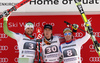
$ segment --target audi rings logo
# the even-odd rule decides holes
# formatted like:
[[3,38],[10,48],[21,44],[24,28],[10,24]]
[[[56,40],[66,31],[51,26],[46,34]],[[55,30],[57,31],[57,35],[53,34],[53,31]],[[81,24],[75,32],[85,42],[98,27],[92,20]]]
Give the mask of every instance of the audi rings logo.
[[75,35],[75,37],[82,37],[83,35],[83,33],[81,32],[77,32]]
[[92,62],[100,62],[100,57],[91,57],[88,59]]
[[2,24],[4,23],[0,23],[0,28],[2,28]]
[[17,57],[13,60],[16,62],[18,62],[18,58]]
[[94,49],[94,45],[91,44],[89,47],[90,49]]
[[2,33],[0,33],[0,38],[8,38],[8,36],[6,34]]
[[81,46],[81,49],[83,49],[83,46]]
[[16,45],[14,46],[15,52],[15,53],[19,53],[18,45]]
[[83,57],[81,57],[81,61],[83,61]]
[[100,37],[100,32],[94,32],[94,36],[95,35],[98,37]]
[[8,62],[8,58],[0,58],[0,63],[2,63],[6,62],[7,63]]
[[7,51],[8,50],[8,46],[4,45],[6,46],[0,46],[0,51]]
[[18,48],[18,45],[15,45],[14,49],[16,50],[20,50]]
[[88,47],[90,48],[90,52],[95,52],[94,45],[92,44]]

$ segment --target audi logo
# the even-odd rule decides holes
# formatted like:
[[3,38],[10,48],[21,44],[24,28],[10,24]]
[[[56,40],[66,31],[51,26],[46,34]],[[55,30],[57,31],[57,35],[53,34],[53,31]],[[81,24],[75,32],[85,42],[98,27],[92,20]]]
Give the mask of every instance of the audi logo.
[[18,62],[18,58],[17,57],[13,60],[16,62]]
[[0,33],[0,38],[8,38],[8,36],[6,34],[2,33]]
[[91,57],[88,59],[92,62],[100,62],[100,57]]
[[18,45],[15,45],[14,49],[17,50],[19,50]]
[[75,35],[75,37],[82,37],[83,35],[83,33],[81,32],[77,32]]
[[94,36],[95,35],[98,37],[100,37],[100,32],[94,32]]
[[8,46],[0,46],[0,50],[4,51],[8,50]]
[[0,58],[0,63],[2,62],[5,63],[3,62],[8,62],[8,58]]
[[0,23],[0,28],[2,28],[2,23]]
[[90,49],[94,49],[94,45],[91,44],[89,47]]
[[83,49],[83,46],[81,46],[81,49]]
[[83,57],[81,57],[81,61],[83,61]]
[[95,52],[94,45],[92,44],[88,47],[91,49],[90,52]]

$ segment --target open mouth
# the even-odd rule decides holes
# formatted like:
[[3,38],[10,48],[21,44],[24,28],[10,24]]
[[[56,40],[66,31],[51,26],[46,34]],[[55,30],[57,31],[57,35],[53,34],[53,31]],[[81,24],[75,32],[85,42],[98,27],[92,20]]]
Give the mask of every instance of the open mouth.
[[28,31],[29,34],[32,34],[32,31]]

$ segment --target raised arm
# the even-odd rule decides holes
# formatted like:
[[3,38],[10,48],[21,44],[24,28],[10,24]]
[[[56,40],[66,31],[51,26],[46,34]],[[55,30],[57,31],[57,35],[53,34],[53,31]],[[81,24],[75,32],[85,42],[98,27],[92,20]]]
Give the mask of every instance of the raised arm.
[[20,40],[20,35],[9,30],[7,25],[8,19],[8,17],[4,17],[3,20],[4,21],[3,24],[3,29],[5,34],[12,38],[18,40],[16,41]]

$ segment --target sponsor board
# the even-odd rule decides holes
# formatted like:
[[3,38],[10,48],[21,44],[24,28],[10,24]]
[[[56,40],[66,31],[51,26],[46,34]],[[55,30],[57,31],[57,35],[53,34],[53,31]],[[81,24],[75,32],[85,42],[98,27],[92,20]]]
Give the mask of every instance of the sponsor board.
[[[62,12],[68,12],[71,11],[69,12],[77,11],[78,12],[77,8],[76,8],[74,0],[31,0],[31,1],[20,8],[15,12],[59,12],[57,11]],[[100,1],[100,0],[81,0],[81,2],[83,5],[85,11],[99,11]],[[20,2],[22,0],[13,0],[5,1],[7,0],[4,0],[0,1],[0,8],[2,8],[0,11],[0,12],[4,12],[3,11],[8,9]]]

